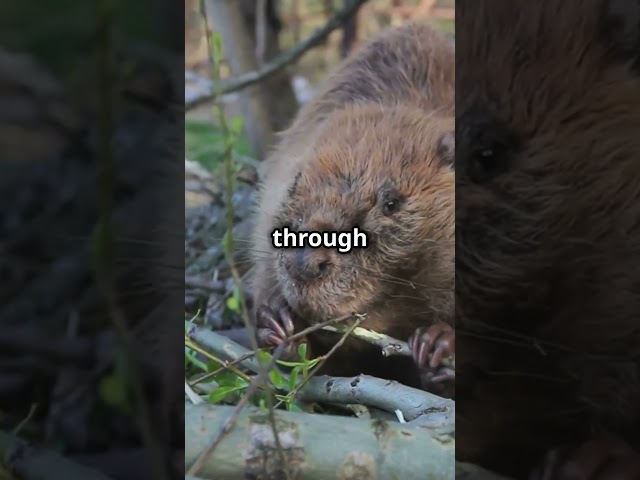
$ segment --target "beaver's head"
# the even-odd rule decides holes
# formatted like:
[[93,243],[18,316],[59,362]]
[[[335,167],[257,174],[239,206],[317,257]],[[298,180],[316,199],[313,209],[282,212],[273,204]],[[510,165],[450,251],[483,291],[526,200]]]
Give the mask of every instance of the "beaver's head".
[[316,142],[309,146],[310,159],[298,173],[275,221],[274,228],[286,227],[297,232],[347,232],[356,227],[367,235],[367,246],[342,253],[336,248],[299,248],[278,250],[276,274],[289,305],[313,321],[356,312],[363,313],[386,302],[419,302],[427,320],[431,311],[441,308],[440,292],[452,300],[454,277],[454,225],[453,120],[427,116],[423,110],[402,107],[388,108],[374,105],[348,108],[329,117]]

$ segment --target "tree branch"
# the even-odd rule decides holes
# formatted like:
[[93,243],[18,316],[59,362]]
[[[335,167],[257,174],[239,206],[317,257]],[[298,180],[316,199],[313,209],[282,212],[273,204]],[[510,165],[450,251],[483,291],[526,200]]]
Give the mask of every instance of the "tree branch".
[[[395,355],[406,356],[412,356],[412,353],[407,342],[396,339],[385,334],[380,333],[360,327],[358,327],[349,334],[353,337],[357,338],[380,348],[383,356],[387,357]],[[344,327],[329,326],[323,326],[323,330],[339,333],[345,332]],[[455,361],[447,358],[443,358],[442,365],[448,368],[455,368]]]
[[[455,441],[450,437],[445,440],[434,437],[428,428],[375,420],[369,421],[356,418],[277,411],[278,435],[284,450],[286,461],[294,478],[313,480],[332,478],[354,479],[361,478],[401,478],[407,480],[453,479],[455,467]],[[265,412],[256,407],[240,413],[234,430],[227,433],[214,454],[209,458],[198,475],[203,478],[218,478],[233,479],[256,478],[274,479],[281,478],[282,466],[275,452],[275,440]],[[185,465],[190,465],[208,445],[234,407],[186,404],[185,409],[185,434],[189,441],[185,451]]]
[[456,471],[456,480],[510,480],[509,478],[484,469],[474,464],[464,462],[456,461],[455,469]]
[[218,95],[222,95],[241,90],[266,78],[302,57],[306,52],[320,43],[331,33],[342,25],[348,19],[357,12],[360,7],[369,0],[355,0],[337,13],[323,26],[297,45],[279,55],[274,59],[255,71],[240,75],[222,84],[218,92],[214,91],[213,82],[207,82],[207,93],[197,94],[185,99],[185,110],[193,109],[212,100]]
[[352,378],[340,377],[320,376],[312,378],[299,393],[300,400],[311,403],[316,402],[350,404],[356,403],[375,407],[390,412],[400,410],[406,420],[412,420],[420,416],[427,415],[429,420],[428,424],[448,434],[455,432],[455,402],[424,391],[409,387],[393,381],[389,381],[366,375],[360,375]]
[[0,432],[0,470],[5,469],[17,477],[26,480],[55,480],[61,478],[69,480],[110,480],[110,478],[100,472],[76,463],[53,452],[31,446],[16,436],[5,432]]

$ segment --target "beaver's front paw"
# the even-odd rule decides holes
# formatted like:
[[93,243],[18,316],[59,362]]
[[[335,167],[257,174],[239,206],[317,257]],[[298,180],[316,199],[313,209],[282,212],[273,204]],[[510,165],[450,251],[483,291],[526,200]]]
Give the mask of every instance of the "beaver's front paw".
[[[427,328],[418,328],[408,341],[412,353],[413,359],[428,383],[435,383],[445,381],[451,381],[455,380],[455,371],[452,367],[452,364],[455,360],[455,330],[449,325],[443,322],[439,322]],[[449,360],[448,365],[442,365],[445,359]]]
[[616,437],[603,437],[572,447],[566,446],[557,448],[550,451],[545,457],[539,466],[530,474],[530,480],[640,480],[640,455],[624,442]]
[[[261,347],[276,347],[285,342],[295,331],[293,316],[290,308],[284,300],[272,300],[268,304],[264,304],[259,307],[256,312],[256,319],[258,326],[258,341]],[[305,339],[298,339],[297,341],[291,342],[286,346],[282,356],[285,358],[291,358],[295,355],[298,344]]]

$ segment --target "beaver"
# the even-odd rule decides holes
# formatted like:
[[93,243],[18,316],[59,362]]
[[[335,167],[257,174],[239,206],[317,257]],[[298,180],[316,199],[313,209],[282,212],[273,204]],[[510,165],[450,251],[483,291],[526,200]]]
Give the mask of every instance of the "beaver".
[[456,168],[456,329],[457,457],[520,479],[532,472],[533,478],[640,478],[640,457],[632,449],[640,447],[640,271],[635,267],[640,261],[640,77],[638,73],[640,9],[639,2],[548,0],[526,4],[504,0],[457,3]]
[[[411,339],[415,362],[403,357],[383,358],[379,349],[351,338],[324,364],[324,373],[347,376],[368,373],[414,386],[425,386],[428,381],[452,380],[451,373],[438,368],[443,357],[452,356],[451,340],[454,303],[454,97],[454,51],[448,40],[424,23],[417,22],[387,30],[371,40],[330,75],[315,98],[301,109],[290,128],[282,133],[276,149],[265,161],[265,173],[258,196],[253,246],[255,269],[253,277],[254,307],[257,323],[267,329],[262,344],[279,345],[287,335],[315,323],[355,312],[367,315],[362,326],[403,339]],[[286,227],[294,231],[349,231],[355,226],[368,233],[368,246],[345,254],[329,248],[273,248],[271,232]],[[317,331],[306,339],[313,355],[325,354],[340,338],[333,333]]]

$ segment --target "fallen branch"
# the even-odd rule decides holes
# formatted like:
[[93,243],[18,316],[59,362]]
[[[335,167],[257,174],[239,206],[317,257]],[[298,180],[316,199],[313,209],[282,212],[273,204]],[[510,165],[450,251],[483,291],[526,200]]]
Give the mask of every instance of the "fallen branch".
[[207,280],[195,277],[185,277],[185,287],[189,288],[193,288],[202,289],[219,293],[223,293],[225,291],[225,287],[224,282],[220,281],[215,281]]
[[455,469],[456,473],[456,480],[511,480],[508,478],[484,469],[483,468],[473,464],[464,462],[456,461]]
[[221,330],[216,330],[215,333],[226,338],[247,349],[251,350],[251,342],[249,336],[250,335],[246,328],[240,327],[236,328]]
[[[385,422],[379,420],[367,421],[355,418],[276,411],[278,435],[292,478],[312,480],[331,478],[353,479],[368,478],[400,478],[408,480],[454,479],[455,463],[454,459],[455,441],[450,437],[445,440],[434,437],[427,428]],[[282,479],[282,465],[275,451],[275,440],[266,412],[256,408],[246,408],[237,418],[235,428],[228,432],[198,474],[198,478],[229,480],[251,478]],[[185,452],[185,465],[187,469],[210,443],[232,411],[234,407],[186,404],[185,409],[185,433],[187,441]]]
[[[412,356],[411,350],[407,342],[396,339],[385,334],[380,333],[360,327],[356,327],[350,335],[376,346],[380,347],[382,354],[386,357],[395,355],[408,356]],[[324,326],[323,330],[339,333],[342,333],[346,330],[342,327]],[[447,358],[442,359],[442,366],[449,368],[455,368],[455,362],[451,361]]]
[[326,24],[297,45],[279,55],[274,59],[255,71],[240,75],[222,84],[218,92],[214,91],[213,82],[207,84],[205,93],[193,95],[191,99],[185,97],[185,110],[190,110],[210,101],[218,95],[228,94],[245,88],[267,78],[300,58],[309,50],[322,42],[328,35],[341,26],[348,19],[357,12],[360,7],[369,0],[355,0],[347,3],[345,7],[334,15]]
[[0,468],[9,472],[14,476],[23,480],[57,480],[61,478],[68,480],[111,480],[111,478],[97,471],[73,462],[51,451],[31,446],[21,439],[11,434],[4,432],[0,432]]
[[95,361],[97,342],[89,339],[75,337],[43,335],[44,330],[28,325],[26,326],[0,326],[0,351],[43,356],[52,361],[78,363],[87,363]]
[[455,429],[455,402],[421,390],[405,386],[397,382],[380,379],[366,375],[361,375],[354,377],[346,378],[323,376],[313,377],[300,392],[300,400],[307,402],[316,402],[350,404],[356,403],[375,407],[392,413],[400,410],[405,420],[409,421],[425,415],[428,421],[421,423],[437,429],[442,433],[453,433]]
[[[406,356],[411,356],[412,354],[407,342],[401,341],[387,335],[378,333],[358,326],[351,334],[352,336],[367,342],[373,345],[380,347],[383,356],[401,355]],[[342,333],[343,329],[340,327],[329,326],[322,328],[325,330],[338,333]]]
[[[89,468],[95,469],[105,473],[114,480],[128,480],[149,479],[154,478],[153,473],[152,458],[149,454],[148,449],[136,447],[129,448],[120,448],[101,452],[77,454],[69,458]],[[184,451],[180,449],[170,451],[171,462],[173,469],[176,473],[184,469]],[[66,480],[66,477],[60,477],[61,479]]]
[[206,351],[231,362],[235,361],[246,356],[248,357],[238,363],[254,373],[260,373],[261,369],[260,365],[256,358],[247,355],[251,351],[226,337],[210,330],[188,322],[184,322],[187,327],[187,335],[192,341],[206,350]]
[[[455,402],[421,390],[405,386],[397,382],[380,379],[365,375],[349,378],[322,376],[310,378],[298,394],[298,398],[304,402],[317,402],[339,404],[352,404],[357,403],[378,408],[391,413],[401,412],[405,420],[410,421],[420,416],[426,416],[422,423],[443,433],[448,434],[455,431]],[[185,322],[188,327],[188,337],[208,352],[231,361],[246,357],[250,351],[225,337],[202,327]],[[248,357],[238,363],[254,373],[260,373],[261,369],[254,357]]]

